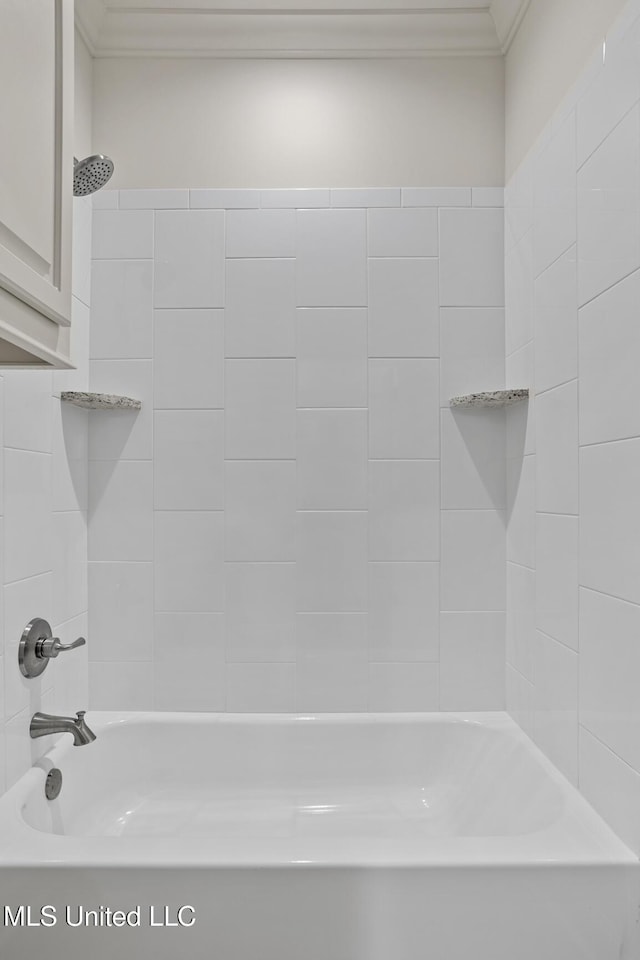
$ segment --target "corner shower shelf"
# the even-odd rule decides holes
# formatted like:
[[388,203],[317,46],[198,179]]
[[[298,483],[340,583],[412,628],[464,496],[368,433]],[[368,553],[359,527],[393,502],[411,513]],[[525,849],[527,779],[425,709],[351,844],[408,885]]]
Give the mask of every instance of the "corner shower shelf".
[[450,403],[450,407],[503,407],[522,402],[529,398],[529,389],[509,389],[496,391],[480,392],[451,398]]
[[116,409],[123,410],[140,410],[142,405],[140,401],[129,397],[109,394],[87,392],[71,391],[64,391],[59,395],[62,401],[69,402],[77,406],[87,409],[112,410]]

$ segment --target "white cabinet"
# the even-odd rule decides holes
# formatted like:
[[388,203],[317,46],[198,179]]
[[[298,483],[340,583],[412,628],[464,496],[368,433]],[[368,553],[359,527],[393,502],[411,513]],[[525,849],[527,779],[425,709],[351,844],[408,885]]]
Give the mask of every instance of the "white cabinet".
[[73,0],[0,0],[0,365],[24,364],[57,367],[69,367],[69,327],[71,311],[71,231],[73,163]]

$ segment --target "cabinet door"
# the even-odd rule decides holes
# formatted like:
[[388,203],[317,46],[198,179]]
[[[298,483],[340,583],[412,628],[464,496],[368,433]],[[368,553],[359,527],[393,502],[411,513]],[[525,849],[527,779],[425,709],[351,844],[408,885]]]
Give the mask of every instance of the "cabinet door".
[[70,323],[71,291],[71,229],[73,158],[71,144],[73,97],[73,0],[0,0],[0,338],[52,365],[65,365],[67,332],[60,329]]

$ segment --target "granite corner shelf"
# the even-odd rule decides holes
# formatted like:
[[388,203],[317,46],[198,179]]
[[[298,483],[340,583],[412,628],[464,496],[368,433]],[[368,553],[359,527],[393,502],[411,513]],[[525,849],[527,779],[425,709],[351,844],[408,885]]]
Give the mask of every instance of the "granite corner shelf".
[[95,410],[140,410],[142,405],[141,401],[126,396],[80,391],[63,391],[60,395],[61,401],[68,402],[84,409]]
[[529,389],[512,389],[480,392],[451,398],[450,405],[453,408],[500,408],[523,402],[529,398]]

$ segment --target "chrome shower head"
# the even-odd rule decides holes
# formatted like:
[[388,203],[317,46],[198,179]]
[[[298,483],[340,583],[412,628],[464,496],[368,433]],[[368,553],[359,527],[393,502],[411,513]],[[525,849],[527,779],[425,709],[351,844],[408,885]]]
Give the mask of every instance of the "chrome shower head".
[[84,196],[92,194],[104,186],[112,176],[114,169],[113,161],[109,157],[102,155],[94,155],[79,161],[74,158],[73,196]]

